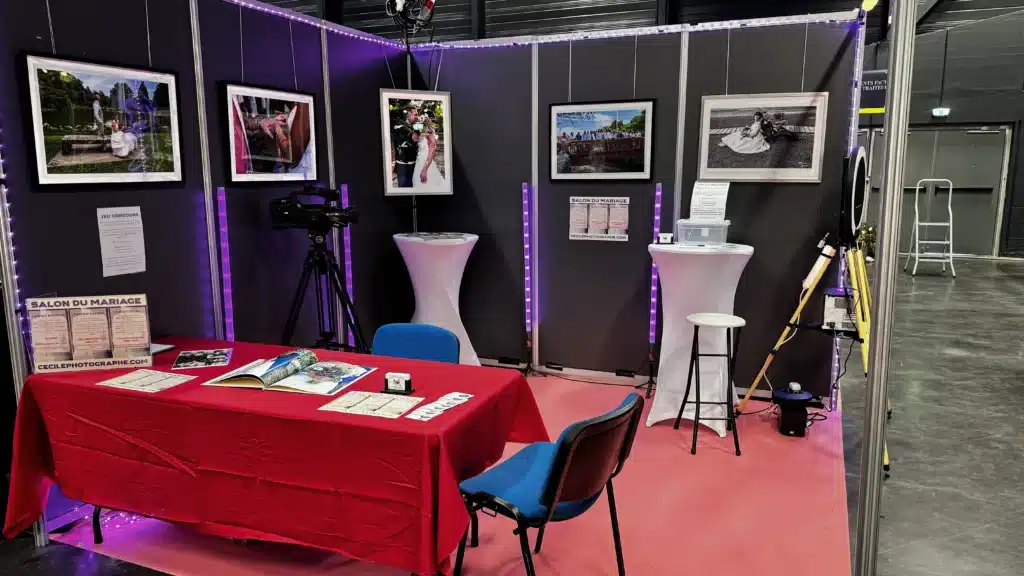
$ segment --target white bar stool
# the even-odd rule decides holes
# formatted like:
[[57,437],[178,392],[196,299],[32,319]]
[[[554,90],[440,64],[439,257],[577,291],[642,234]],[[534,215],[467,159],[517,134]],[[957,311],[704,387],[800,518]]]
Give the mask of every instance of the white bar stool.
[[[687,321],[694,325],[693,339],[687,384],[682,403],[673,428],[678,429],[689,397],[691,385],[695,375],[696,387],[693,432],[691,455],[696,453],[698,430],[701,419],[701,405],[724,405],[726,409],[726,417],[704,418],[705,421],[714,420],[726,420],[728,429],[732,431],[737,456],[741,455],[736,422],[733,376],[735,364],[735,352],[738,347],[741,331],[746,322],[743,318],[734,315],[721,313],[696,313],[687,316]],[[702,401],[699,357],[725,357],[727,372],[726,397],[723,401]],[[703,327],[725,329],[726,339],[726,353],[701,353],[699,349],[699,329]]]

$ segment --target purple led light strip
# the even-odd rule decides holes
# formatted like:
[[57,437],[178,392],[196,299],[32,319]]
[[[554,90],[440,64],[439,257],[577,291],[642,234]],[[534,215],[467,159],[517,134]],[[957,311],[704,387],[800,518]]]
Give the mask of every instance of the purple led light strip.
[[217,206],[218,230],[219,235],[221,282],[225,336],[227,341],[235,341],[233,318],[233,308],[228,226],[227,219],[226,196],[225,187],[217,187]]
[[533,321],[532,288],[531,244],[530,223],[530,189],[529,184],[524,182],[522,186],[523,218],[522,222],[524,257],[524,282],[525,328],[528,335],[532,335]]
[[[649,344],[653,346],[656,340],[657,318],[658,292],[658,283],[659,279],[656,265],[652,260],[650,299],[649,330]],[[662,201],[662,184],[658,183],[655,187],[654,213],[653,224],[653,241],[657,243],[660,230]]]
[[[353,279],[350,226],[343,227],[343,253],[344,263],[345,285],[350,298],[354,298],[353,293]],[[348,184],[342,184],[340,189],[342,208],[349,208]],[[356,342],[350,328],[346,334],[347,344],[354,347]]]
[[4,203],[4,212],[6,219],[4,226],[4,232],[8,234],[10,249],[8,256],[11,263],[11,287],[14,291],[14,309],[21,332],[24,345],[30,356],[31,354],[28,320],[27,315],[23,314],[24,303],[20,293],[19,282],[19,276],[17,270],[16,249],[14,241],[13,220],[11,213],[11,204],[9,200],[9,189],[6,183],[6,158],[4,153],[3,130],[0,126],[0,190],[2,194],[0,201]]

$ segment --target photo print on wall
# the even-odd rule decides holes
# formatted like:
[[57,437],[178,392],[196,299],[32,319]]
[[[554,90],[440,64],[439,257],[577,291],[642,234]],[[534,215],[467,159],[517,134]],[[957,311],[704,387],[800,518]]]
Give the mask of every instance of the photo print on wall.
[[551,180],[598,180],[651,179],[651,154],[654,101],[620,102],[576,104],[557,104],[551,106]]
[[229,169],[232,182],[302,181],[317,179],[317,172],[314,109],[313,95],[288,92],[243,85],[226,85],[226,95],[229,124]]
[[37,56],[27,56],[26,61],[38,180],[40,184],[66,184],[175,182],[182,180],[181,169],[176,78],[175,74],[125,68]]
[[820,183],[824,144],[828,93],[799,93],[795,94],[781,94],[705,96],[703,100],[701,134],[699,179],[706,180]]
[[385,195],[447,195],[453,193],[451,180],[452,156],[450,98],[447,92],[381,90],[381,117],[384,149]]

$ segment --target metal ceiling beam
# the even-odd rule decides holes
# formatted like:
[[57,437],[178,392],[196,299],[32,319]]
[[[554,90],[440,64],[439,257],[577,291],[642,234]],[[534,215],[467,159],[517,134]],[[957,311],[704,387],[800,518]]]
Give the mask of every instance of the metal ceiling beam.
[[918,26],[922,24],[924,20],[930,16],[938,5],[942,4],[946,0],[925,0],[917,5],[917,14],[916,23]]

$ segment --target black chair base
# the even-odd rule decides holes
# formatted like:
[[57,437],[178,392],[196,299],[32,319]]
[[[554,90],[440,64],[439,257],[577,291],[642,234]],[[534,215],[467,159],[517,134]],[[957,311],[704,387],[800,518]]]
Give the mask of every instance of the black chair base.
[[[691,351],[691,355],[684,397],[674,424],[674,429],[678,430],[690,394],[691,384],[695,381],[696,386],[695,407],[691,448],[691,454],[696,455],[698,433],[701,420],[706,421],[727,421],[727,431],[731,431],[733,436],[736,456],[741,456],[734,401],[735,395],[733,380],[733,376],[735,365],[735,351],[739,343],[741,328],[726,328],[727,350],[725,354],[700,354],[698,340],[700,327],[695,324]],[[702,402],[699,363],[700,357],[725,357],[727,369],[727,400],[723,402]],[[727,416],[723,418],[702,418],[700,414],[702,405],[725,405]],[[735,330],[735,339],[732,335]]]

